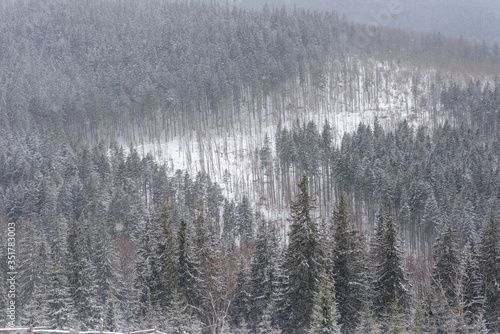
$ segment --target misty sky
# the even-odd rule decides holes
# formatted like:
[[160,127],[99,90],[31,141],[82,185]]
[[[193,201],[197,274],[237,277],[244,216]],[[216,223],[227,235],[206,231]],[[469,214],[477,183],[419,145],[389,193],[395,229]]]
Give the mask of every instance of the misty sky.
[[494,0],[266,0],[234,0],[239,4],[247,7],[251,5],[261,7],[265,2],[280,7],[284,5],[288,8],[293,8],[294,4],[298,7],[303,7],[313,10],[330,11],[334,10],[341,15],[345,14],[349,20],[378,25],[386,25],[404,28],[410,30],[439,32],[456,37],[473,38],[479,41],[485,41],[491,44],[495,42],[500,43],[500,0]]

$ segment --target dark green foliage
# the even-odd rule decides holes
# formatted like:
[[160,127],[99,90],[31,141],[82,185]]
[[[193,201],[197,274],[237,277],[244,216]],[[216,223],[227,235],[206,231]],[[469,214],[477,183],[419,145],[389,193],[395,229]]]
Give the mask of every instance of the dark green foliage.
[[200,295],[200,284],[199,269],[195,261],[195,257],[193,253],[193,248],[191,244],[191,240],[187,224],[185,220],[181,220],[177,236],[178,244],[178,248],[177,252],[178,256],[178,284],[177,291],[190,307],[195,308],[199,306]]
[[351,218],[349,213],[345,196],[341,194],[339,202],[333,214],[333,239],[334,245],[332,255],[332,265],[333,277],[335,284],[335,293],[338,306],[339,319],[343,329],[343,333],[349,333],[353,332],[357,325],[360,311],[362,308],[364,296],[366,292],[366,286],[364,256],[362,249],[361,239],[358,233],[353,227]]
[[479,266],[482,276],[482,280],[484,292],[484,316],[487,326],[490,331],[497,332],[500,330],[500,222],[496,217],[494,210],[491,208],[490,213],[487,219],[484,223],[480,238],[479,255]]
[[68,236],[67,246],[66,269],[68,277],[68,285],[74,311],[76,324],[75,325],[79,328],[88,330],[98,328],[100,315],[101,313],[97,301],[97,297],[93,288],[95,285],[95,271],[89,259],[88,249],[85,244],[85,240],[86,236],[83,232],[81,224],[75,220],[71,224],[70,230]]
[[114,295],[113,295],[111,286],[109,286],[106,302],[104,310],[103,326],[104,330],[109,331],[116,332],[118,329],[118,321],[116,304]]
[[52,264],[48,269],[47,276],[46,305],[46,309],[48,321],[47,325],[52,328],[57,328],[64,329],[69,328],[72,322],[71,318],[78,316],[71,311],[72,299],[70,294],[67,275],[60,263],[56,254]]
[[[375,239],[372,252],[373,252],[372,259],[375,263],[375,274],[373,278],[373,303],[375,311],[379,316],[386,312],[392,307],[397,307],[397,311],[404,314],[408,311],[410,295],[409,297],[407,274],[403,262],[403,254],[401,248],[401,241],[397,232],[396,225],[393,214],[392,204],[389,202],[383,207],[381,207],[377,222]],[[396,302],[396,304],[390,304]]]
[[321,272],[321,270],[324,260],[324,256],[322,246],[319,241],[319,234],[316,219],[311,216],[313,208],[312,201],[309,195],[308,182],[307,176],[303,175],[299,184],[299,193],[296,200],[291,205],[291,210],[289,240],[285,256],[284,263],[287,279],[285,283],[284,299],[284,305],[281,306],[281,319],[282,323],[281,327],[285,333],[302,333],[308,329],[310,322],[310,318],[313,308],[313,300]]
[[482,311],[483,308],[484,296],[481,271],[480,270],[479,259],[474,241],[472,240],[465,245],[463,252],[463,271],[462,282],[463,304],[463,311],[464,317],[469,324],[475,321]]
[[[263,220],[259,226],[255,243],[255,248],[250,265],[250,279],[249,283],[250,291],[250,301],[248,317],[248,322],[251,328],[256,328],[263,322],[267,325],[269,321],[269,327],[273,325],[272,313],[274,312],[274,300],[276,292],[275,290],[278,284],[279,258],[279,246],[275,228],[273,222]],[[270,318],[264,320],[264,315]]]
[[448,307],[454,311],[458,311],[457,296],[460,292],[459,282],[460,276],[460,256],[458,246],[458,235],[451,222],[442,228],[442,230],[436,240],[434,248],[434,265],[432,278],[435,293],[439,294]]
[[328,276],[325,271],[318,286],[318,290],[315,295],[313,303],[313,311],[312,311],[310,327],[308,333],[313,334],[341,334],[341,326],[338,324],[339,316],[337,312],[337,303],[335,299],[335,291],[333,282],[326,277]]

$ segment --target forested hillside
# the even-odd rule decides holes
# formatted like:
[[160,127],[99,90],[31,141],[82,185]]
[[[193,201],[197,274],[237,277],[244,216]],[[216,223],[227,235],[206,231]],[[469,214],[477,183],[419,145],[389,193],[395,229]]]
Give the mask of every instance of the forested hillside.
[[179,1],[48,1],[20,0],[0,2],[0,261],[0,309],[15,304],[15,312],[0,314],[0,326],[31,325],[62,329],[98,329],[101,317],[107,331],[157,327],[171,333],[320,333],[323,326],[336,333],[496,332],[500,326],[500,228],[499,213],[500,109],[500,57],[496,47],[439,35],[352,24],[332,13],[314,13],[300,9],[243,10],[235,6]]

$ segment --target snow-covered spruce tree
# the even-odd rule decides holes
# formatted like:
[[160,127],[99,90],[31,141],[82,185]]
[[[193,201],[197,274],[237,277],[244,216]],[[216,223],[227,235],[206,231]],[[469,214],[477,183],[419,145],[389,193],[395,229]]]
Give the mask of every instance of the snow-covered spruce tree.
[[41,286],[45,280],[44,274],[46,271],[46,266],[48,258],[47,249],[45,242],[43,233],[37,233],[34,223],[31,219],[26,222],[26,232],[19,243],[18,250],[18,254],[17,258],[19,263],[18,274],[18,296],[17,307],[21,314],[21,322],[32,322],[34,315],[30,312],[36,309],[36,297],[32,296],[37,286],[40,292]]
[[66,329],[71,327],[72,321],[74,314],[72,306],[72,302],[68,287],[67,275],[60,263],[56,255],[54,255],[54,259],[52,264],[49,268],[47,274],[46,306],[47,324],[49,328],[58,329]]
[[109,285],[107,297],[105,302],[103,322],[104,330],[109,331],[115,332],[118,330],[118,326],[117,311],[115,299],[111,285]]
[[311,316],[309,331],[309,334],[341,334],[341,327],[338,323],[339,317],[337,310],[337,304],[335,300],[335,293],[334,284],[331,279],[329,279],[325,271],[321,278],[321,280],[313,301],[313,310]]
[[482,277],[479,266],[479,260],[473,237],[465,246],[462,256],[462,265],[463,269],[461,281],[462,289],[462,306],[464,318],[467,324],[471,324],[482,312],[484,299],[484,295],[482,281]]
[[459,292],[460,256],[458,248],[458,235],[451,222],[444,226],[437,238],[434,247],[434,265],[432,277],[432,281],[435,292],[443,295],[445,301],[453,311],[457,311],[457,296]]
[[97,294],[100,305],[105,306],[109,294],[108,290],[111,289],[113,295],[116,295],[115,289],[118,281],[117,274],[117,261],[116,254],[114,251],[109,231],[105,221],[102,219],[97,230],[97,232],[94,236],[94,249],[92,258],[95,268],[99,268],[96,272]]
[[239,226],[239,233],[241,242],[247,242],[253,239],[254,237],[253,219],[253,215],[251,207],[249,200],[247,196],[243,196],[242,201],[237,205],[236,210],[237,214],[236,219]]
[[278,265],[277,260],[279,256],[279,245],[275,229],[273,223],[263,220],[259,226],[255,243],[255,248],[250,265],[250,292],[251,296],[250,307],[250,314],[248,314],[249,325],[254,329],[261,322],[264,310],[272,303],[273,293],[273,289],[276,284]]
[[407,325],[406,322],[405,315],[401,312],[398,300],[397,294],[395,292],[394,298],[390,301],[390,305],[385,311],[381,319],[381,326],[380,330],[382,333],[393,334],[402,334],[407,333],[406,329]]
[[332,255],[333,273],[333,279],[335,283],[335,292],[343,333],[349,333],[353,332],[357,325],[359,317],[359,313],[362,308],[363,300],[366,290],[365,266],[363,252],[361,248],[361,240],[358,232],[354,229],[350,215],[348,211],[347,202],[343,194],[341,194],[339,203],[336,208],[333,214],[333,226],[334,232],[333,237],[334,243]]
[[401,242],[397,232],[396,225],[394,219],[392,205],[389,200],[385,207],[381,208],[376,224],[376,233],[373,248],[373,253],[375,264],[373,282],[373,304],[375,312],[379,316],[383,314],[390,307],[395,295],[398,297],[397,301],[399,309],[403,313],[407,310],[409,303],[408,283],[406,271],[403,264],[403,256],[401,248]]
[[241,323],[244,318],[246,327],[250,326],[247,319],[250,319],[251,313],[255,311],[251,307],[251,301],[252,297],[250,289],[250,267],[245,262],[244,264],[241,258],[240,269],[237,276],[237,280],[235,288],[234,298],[230,306],[229,311],[230,321],[232,327],[237,328],[241,327]]
[[197,334],[201,333],[201,324],[193,313],[193,309],[186,302],[182,295],[178,291],[175,286],[172,293],[170,305],[167,312],[166,319],[166,326],[165,330],[169,333],[178,334],[188,333],[193,334]]
[[188,305],[195,308],[199,307],[200,303],[200,281],[198,264],[196,263],[190,238],[188,227],[186,221],[182,219],[177,233],[178,247],[177,253],[178,257],[178,293],[182,295]]
[[178,267],[177,246],[176,233],[174,229],[170,211],[165,202],[160,208],[154,219],[155,219],[157,229],[154,234],[154,254],[156,270],[159,275],[157,280],[152,283],[151,295],[153,303],[158,305],[161,311],[169,305],[172,292],[177,283]]
[[354,333],[367,334],[379,334],[380,329],[373,313],[371,309],[369,300],[368,295],[365,295],[362,309],[360,313],[360,317],[358,325]]
[[455,320],[450,308],[444,295],[433,288],[428,288],[422,302],[421,327],[424,333],[430,333],[443,334],[452,332],[455,327]]
[[285,274],[287,279],[284,283],[284,298],[283,303],[280,307],[280,318],[282,326],[280,326],[285,333],[303,333],[308,330],[313,306],[313,300],[321,272],[324,259],[323,251],[318,232],[316,219],[310,217],[314,208],[308,190],[308,179],[304,173],[298,186],[300,191],[295,202],[291,202],[291,209],[289,241],[284,260],[284,266]]
[[143,229],[140,241],[136,266],[136,276],[134,284],[138,296],[138,305],[137,314],[143,316],[147,313],[148,298],[150,298],[150,290],[152,286],[152,281],[159,278],[155,270],[153,272],[154,262],[154,256],[153,252],[154,246],[154,241],[151,221],[148,216],[144,229]]
[[71,225],[68,237],[67,246],[66,269],[68,276],[69,289],[75,314],[75,326],[81,330],[94,330],[98,328],[101,315],[101,311],[97,304],[97,300],[94,289],[95,283],[95,272],[89,257],[85,242],[86,238],[81,229],[81,223],[74,220]]
[[23,322],[38,327],[48,326],[47,316],[46,303],[47,296],[46,295],[45,279],[35,285],[34,290],[30,298],[24,307],[24,317]]
[[480,239],[479,256],[479,265],[482,275],[484,294],[484,316],[488,329],[493,332],[500,332],[500,222],[496,217],[492,207],[489,215],[483,226]]
[[222,239],[223,247],[226,252],[230,252],[234,250],[235,246],[236,232],[236,208],[235,204],[233,200],[229,201],[226,198],[224,202],[223,213],[223,226]]

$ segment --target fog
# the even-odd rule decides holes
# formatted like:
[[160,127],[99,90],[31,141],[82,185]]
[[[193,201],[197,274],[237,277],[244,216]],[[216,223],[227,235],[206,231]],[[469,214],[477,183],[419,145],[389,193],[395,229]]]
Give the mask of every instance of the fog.
[[252,7],[257,8],[263,6],[266,2],[271,6],[285,6],[289,8],[298,7],[321,11],[335,11],[353,21],[378,25],[387,25],[411,30],[431,32],[439,32],[446,35],[457,37],[461,36],[468,39],[475,39],[480,42],[484,41],[488,43],[500,43],[500,1],[494,0],[478,0],[474,1],[456,0],[392,0],[388,1],[378,0],[274,0],[270,1],[260,0],[235,0],[235,3],[245,7]]

